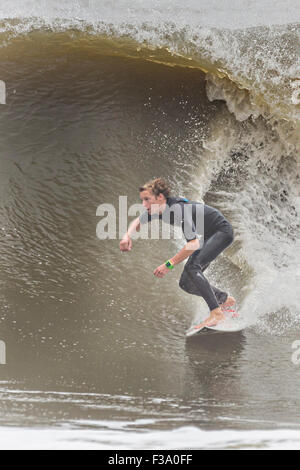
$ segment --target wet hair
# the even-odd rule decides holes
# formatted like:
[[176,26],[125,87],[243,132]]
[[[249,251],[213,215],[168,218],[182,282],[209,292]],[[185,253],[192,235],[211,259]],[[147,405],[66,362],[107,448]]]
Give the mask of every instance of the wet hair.
[[145,191],[146,190],[150,191],[158,198],[159,194],[163,194],[165,198],[168,198],[170,194],[170,190],[165,180],[161,178],[156,178],[154,179],[149,181],[139,188],[139,192]]

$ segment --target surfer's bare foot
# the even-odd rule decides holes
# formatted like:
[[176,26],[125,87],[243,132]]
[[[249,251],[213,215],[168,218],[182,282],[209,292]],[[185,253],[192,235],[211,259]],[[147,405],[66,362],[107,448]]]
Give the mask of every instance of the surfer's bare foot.
[[223,304],[220,305],[220,308],[223,309],[227,307],[230,307],[234,305],[236,301],[234,297],[230,296],[228,296],[226,300]]
[[226,300],[223,304],[220,305],[222,312],[232,317],[232,318],[236,318],[239,317],[238,311],[237,313],[234,306],[235,302],[235,298],[231,296],[228,296]]
[[200,324],[195,326],[194,328],[197,329],[201,329],[206,326],[215,326],[221,322],[222,321],[226,319],[226,317],[223,313],[220,307],[215,309],[210,312],[210,316],[206,319]]

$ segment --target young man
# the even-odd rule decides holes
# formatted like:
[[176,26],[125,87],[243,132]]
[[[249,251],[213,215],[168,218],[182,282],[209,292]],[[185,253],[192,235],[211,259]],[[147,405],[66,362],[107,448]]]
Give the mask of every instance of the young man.
[[[179,284],[182,289],[191,294],[202,296],[209,307],[210,316],[201,323],[193,328],[200,329],[205,326],[214,326],[226,318],[224,312],[235,303],[235,299],[219,289],[210,285],[203,272],[214,259],[233,242],[233,230],[231,225],[219,211],[202,203],[194,202],[178,197],[170,197],[170,191],[164,180],[160,178],[155,178],[139,188],[141,200],[146,211],[132,222],[120,243],[120,251],[130,251],[132,247],[131,234],[140,229],[140,224],[146,223],[157,217],[172,225],[181,225],[184,234],[187,242],[183,248],[169,260],[157,267],[153,274],[159,278],[163,277],[178,264],[189,257],[180,278]],[[198,236],[202,234],[203,239],[201,244]]]

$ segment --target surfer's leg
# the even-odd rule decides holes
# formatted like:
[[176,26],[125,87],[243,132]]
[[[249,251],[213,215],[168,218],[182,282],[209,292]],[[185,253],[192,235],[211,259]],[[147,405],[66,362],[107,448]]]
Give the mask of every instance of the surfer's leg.
[[230,307],[233,307],[236,302],[235,298],[224,291],[221,290],[211,285],[212,290],[214,291],[215,295],[220,307],[223,309],[226,309]]
[[219,304],[219,305],[223,304],[227,301],[228,297],[228,294],[224,291],[220,290],[220,289],[211,285],[211,287],[214,293]]
[[[227,292],[223,291],[216,287],[210,284],[211,287],[213,291],[220,306],[231,306],[235,303],[235,299],[234,298],[229,296]],[[209,263],[204,266],[202,266],[202,272],[204,272],[206,270],[210,263]]]
[[228,296],[228,294],[210,285],[203,273],[210,263],[212,261],[228,246],[233,242],[233,234],[218,231],[207,240],[206,240],[200,250],[196,250],[189,258],[186,264],[180,279],[179,284],[182,289],[189,293],[203,297],[212,311],[215,308],[219,307],[219,303],[224,303]]
[[227,232],[219,231],[215,233],[209,238],[205,241],[201,249],[194,253],[190,258],[193,258],[193,263],[197,265],[203,272],[209,264],[222,252],[233,242],[233,231],[231,230]]
[[[216,287],[210,284],[211,287],[214,293],[217,300],[220,305],[225,303],[226,301],[227,303],[228,295],[225,291],[223,291]],[[201,268],[202,273],[206,270],[210,263],[205,264],[207,265],[202,265],[202,270]]]
[[186,265],[183,271],[179,282],[179,286],[188,293],[199,296],[203,297],[211,311],[219,307],[219,304],[216,297],[214,292],[208,281],[201,270],[191,264],[186,263]]
[[211,261],[215,259],[224,249],[232,243],[233,239],[233,233],[217,232],[206,241],[201,249],[193,253],[186,264],[180,279],[179,285],[184,290],[189,293],[203,297],[207,304],[210,310],[210,315],[201,326],[216,324],[226,318],[219,306],[220,303],[226,301],[228,295],[218,289],[213,290],[213,288],[205,277],[203,273]]

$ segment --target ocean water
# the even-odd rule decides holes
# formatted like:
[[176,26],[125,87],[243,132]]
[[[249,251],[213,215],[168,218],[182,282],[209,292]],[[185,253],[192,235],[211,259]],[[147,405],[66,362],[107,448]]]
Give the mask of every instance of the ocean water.
[[[0,363],[0,421],[0,448],[17,448],[182,449],[195,448],[299,448],[300,408],[299,391],[300,367],[298,356],[300,336],[299,279],[300,228],[299,153],[300,87],[300,9],[297,1],[188,1],[184,6],[178,1],[121,0],[41,1],[12,0],[0,2],[0,255]],[[208,268],[209,279],[235,296],[246,328],[241,333],[186,339],[185,330],[209,313],[202,300],[179,290],[180,265],[162,280],[152,277],[155,268],[178,251],[180,240],[135,240],[131,253],[121,253],[117,239],[100,240],[96,234],[98,205],[108,203],[118,208],[120,194],[128,197],[128,207],[139,201],[138,186],[157,175],[166,178],[173,192],[220,208],[233,224],[236,241]]]

